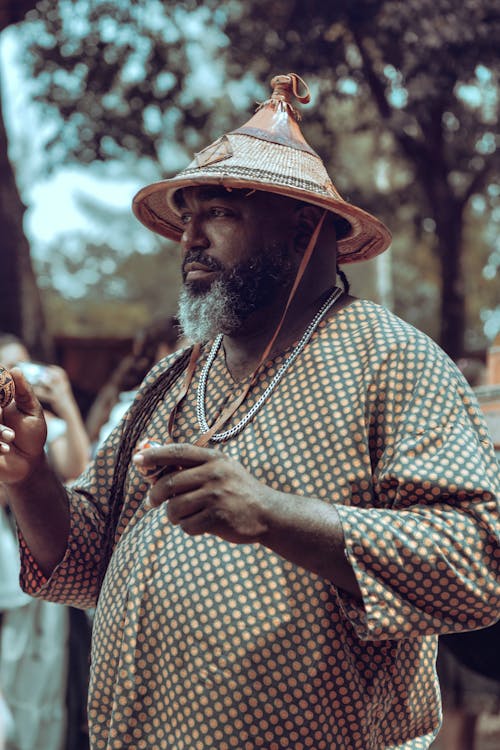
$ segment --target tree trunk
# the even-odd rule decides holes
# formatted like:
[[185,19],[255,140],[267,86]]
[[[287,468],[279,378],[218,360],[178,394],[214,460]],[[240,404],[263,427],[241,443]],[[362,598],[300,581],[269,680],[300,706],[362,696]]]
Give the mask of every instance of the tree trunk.
[[[462,262],[463,204],[454,195],[448,181],[450,166],[446,163],[443,139],[442,110],[438,106],[430,119],[432,128],[427,126],[428,113],[426,113],[426,122],[421,124],[421,130],[427,134],[425,143],[416,140],[399,127],[390,129],[402,152],[414,169],[417,180],[429,202],[429,213],[435,221],[438,244],[437,250],[441,269],[440,328],[439,343],[453,360],[463,356],[466,320],[464,282],[462,274]],[[349,27],[360,53],[367,83],[381,117],[390,125],[394,110],[387,100],[386,85],[377,73],[362,33],[353,23]]]
[[434,207],[434,219],[436,223],[436,232],[438,244],[438,255],[441,268],[441,277],[442,281],[441,298],[440,333],[439,342],[441,346],[454,361],[464,355],[464,336],[466,324],[466,305],[462,263],[462,207],[453,199],[449,199]]
[[[8,142],[1,102],[1,78],[0,81],[0,224],[2,228],[0,243],[0,330],[16,334],[23,340],[34,357],[52,357],[52,344],[46,328],[41,299],[31,261],[29,244],[23,230],[23,218],[25,210],[18,191],[13,170],[8,157]],[[26,13],[36,7],[37,0],[0,0],[0,30],[24,20]]]
[[30,248],[23,229],[23,218],[25,209],[18,191],[13,170],[8,158],[7,135],[2,111],[0,106],[0,224],[2,228],[0,243],[0,331],[13,333],[21,338],[35,357],[50,356],[50,341],[46,330],[41,300],[30,258]]
[[0,0],[0,31],[8,26],[22,21],[27,13],[35,8],[38,0]]

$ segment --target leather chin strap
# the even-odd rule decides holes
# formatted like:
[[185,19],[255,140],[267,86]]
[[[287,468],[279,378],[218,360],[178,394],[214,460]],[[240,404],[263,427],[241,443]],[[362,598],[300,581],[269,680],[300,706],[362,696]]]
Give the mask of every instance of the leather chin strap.
[[[238,396],[225,407],[208,431],[199,436],[193,444],[204,447],[209,443],[213,435],[227,423],[245,399],[256,378],[257,373],[270,354],[282,328],[291,304],[308,265],[319,236],[326,214],[326,209],[322,214],[312,234],[300,263],[294,282],[280,320],[274,333],[266,347],[252,375]],[[202,346],[198,343],[193,348],[184,379],[169,418],[168,431],[172,439],[177,409],[187,394],[194,374]]]

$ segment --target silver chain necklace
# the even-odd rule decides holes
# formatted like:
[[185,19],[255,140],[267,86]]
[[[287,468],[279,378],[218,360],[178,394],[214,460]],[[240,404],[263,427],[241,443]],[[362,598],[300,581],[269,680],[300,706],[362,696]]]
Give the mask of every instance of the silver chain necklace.
[[[249,422],[259,410],[275,389],[283,377],[285,373],[304,349],[324,316],[341,295],[343,291],[336,286],[332,293],[320,308],[304,332],[294,349],[280,367],[260,397],[241,420],[231,428],[225,431],[213,434],[211,438],[212,442],[222,442],[238,434]],[[201,373],[197,391],[197,404],[196,408],[198,422],[202,433],[208,432],[210,428],[207,421],[205,408],[206,388],[209,372],[223,340],[223,336],[221,333],[214,341],[206,362]]]

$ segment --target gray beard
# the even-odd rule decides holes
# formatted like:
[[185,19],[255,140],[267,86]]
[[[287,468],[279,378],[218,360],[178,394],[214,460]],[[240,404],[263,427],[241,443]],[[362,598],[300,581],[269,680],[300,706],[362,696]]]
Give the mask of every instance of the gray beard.
[[236,306],[234,298],[223,279],[217,279],[212,284],[209,290],[201,294],[195,294],[189,289],[184,286],[180,292],[178,310],[178,318],[180,326],[185,337],[194,343],[202,343],[214,338],[220,333],[230,334],[239,329],[243,321],[236,311]]
[[195,343],[202,343],[214,338],[221,333],[229,335],[239,331],[250,314],[263,308],[281,292],[291,287],[297,269],[288,256],[287,247],[276,241],[250,260],[240,264],[214,281],[206,291],[194,286],[184,286],[179,296],[178,319],[185,337]]

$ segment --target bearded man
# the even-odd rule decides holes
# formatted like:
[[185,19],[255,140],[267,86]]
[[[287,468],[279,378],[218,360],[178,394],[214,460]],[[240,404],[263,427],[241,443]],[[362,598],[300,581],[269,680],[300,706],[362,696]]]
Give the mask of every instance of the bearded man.
[[84,607],[95,606],[89,717],[92,748],[221,749],[367,750],[428,748],[440,727],[440,700],[434,665],[438,634],[485,627],[498,617],[498,483],[492,446],[474,397],[456,367],[430,339],[376,304],[354,298],[336,285],[337,264],[370,258],[387,248],[391,235],[379,220],[340,198],[320,160],[301,135],[292,102],[308,100],[296,75],[273,78],[273,94],[248,123],[214,142],[177,176],[143,188],[134,199],[134,212],[151,230],[180,241],[184,282],[178,317],[193,345],[156,365],[146,378],[132,407],[81,478],[66,489],[56,482],[43,458],[44,423],[41,409],[20,372],[14,371],[17,399],[4,410],[0,446],[0,479],[7,483],[20,530],[23,586],[33,595]]

